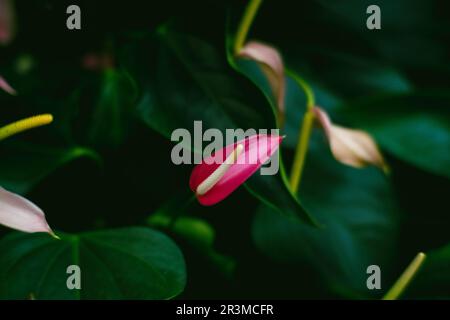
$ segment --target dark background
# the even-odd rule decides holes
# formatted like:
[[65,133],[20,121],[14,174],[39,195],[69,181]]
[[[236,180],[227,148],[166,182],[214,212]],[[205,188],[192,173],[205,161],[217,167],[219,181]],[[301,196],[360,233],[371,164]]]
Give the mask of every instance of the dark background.
[[[64,106],[78,87],[83,88],[80,100],[81,111],[69,121],[70,136],[64,126],[22,134],[20,140],[59,146],[70,142],[93,147],[106,161],[102,171],[90,160],[81,159],[57,169],[31,189],[27,197],[44,207],[47,217],[57,231],[76,232],[100,228],[143,224],[148,215],[176,197],[181,198],[180,203],[189,199],[188,180],[191,167],[175,167],[170,162],[171,142],[138,121],[130,121],[123,141],[117,146],[94,142],[84,134],[89,123],[90,106],[96,95],[99,74],[81,68],[82,57],[89,52],[107,52],[113,55],[115,68],[127,67],[134,57],[129,55],[128,47],[132,38],[153,32],[162,22],[173,21],[186,27],[183,31],[199,33],[216,46],[224,46],[226,19],[234,26],[243,10],[242,1],[17,1],[18,35],[12,45],[0,49],[0,72],[22,92],[18,99],[1,94],[1,125],[37,112],[53,112],[57,119],[66,113]],[[311,1],[264,1],[251,30],[251,38],[260,39],[279,47],[288,65],[305,71],[304,77],[323,80],[343,99],[349,101],[371,94],[374,89],[369,87],[357,90],[350,84],[346,85],[345,68],[338,76],[330,52],[349,57],[356,57],[389,64],[401,71],[416,88],[448,88],[450,81],[450,8],[447,1],[390,0],[387,8],[382,8],[382,30],[372,32],[365,28],[366,14],[342,1]],[[208,221],[216,231],[215,250],[237,263],[233,276],[222,270],[221,265],[176,234],[165,230],[179,245],[186,259],[188,280],[186,289],[179,298],[345,298],[322,285],[322,279],[313,266],[275,262],[256,248],[250,232],[254,213],[259,203],[241,187],[231,199],[208,209],[194,203],[188,208],[188,214]],[[429,173],[386,153],[393,170],[392,181],[399,204],[404,213],[398,237],[399,245],[393,270],[384,284],[388,286],[419,250],[428,251],[444,246],[449,242],[450,206],[448,201],[450,186],[448,178]],[[26,54],[40,62],[26,81],[15,79],[13,67],[17,57]],[[82,13],[82,31],[67,31],[65,8],[74,3],[80,5]],[[287,166],[291,163],[293,150],[285,150]],[[155,71],[143,63],[141,73]],[[6,142],[0,146],[0,152],[6,157]],[[2,227],[1,234],[10,232]]]

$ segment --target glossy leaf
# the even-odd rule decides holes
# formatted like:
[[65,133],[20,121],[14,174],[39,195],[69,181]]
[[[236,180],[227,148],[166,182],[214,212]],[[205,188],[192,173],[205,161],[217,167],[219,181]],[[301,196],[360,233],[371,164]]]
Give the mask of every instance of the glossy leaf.
[[[358,36],[358,43],[365,42],[374,49],[386,60],[394,61],[398,65],[404,65],[416,67],[445,65],[446,60],[444,43],[439,39],[440,33],[435,31],[436,25],[436,12],[440,6],[431,1],[421,1],[399,0],[395,1],[381,0],[375,3],[370,0],[354,0],[334,2],[325,0],[316,0],[321,5],[327,20],[332,28],[345,26],[347,36]],[[382,28],[376,32],[368,34],[364,24],[369,15],[365,15],[367,7],[374,4],[378,5],[381,9]],[[420,54],[410,54],[418,50],[423,51],[419,48],[428,48]],[[441,27],[447,28],[448,24]],[[362,34],[365,39],[360,39]],[[445,10],[445,6],[441,8]]]
[[[330,52],[322,50],[313,51],[307,58],[294,56],[291,52],[291,57],[287,62],[291,62],[292,68],[303,77],[307,77],[312,87],[323,85],[330,91],[342,98],[344,97],[352,99],[380,93],[394,93],[399,94],[411,92],[413,87],[409,79],[402,72],[391,65],[374,60],[363,58],[346,53],[334,52]],[[310,60],[310,57],[319,57],[321,61],[327,61],[316,65],[312,62],[310,67],[305,67],[300,64],[304,59]],[[320,104],[325,107],[329,106]]]
[[[185,286],[186,277],[183,256],[175,244],[166,236],[156,231],[146,228],[135,227],[120,229],[90,232],[77,235],[62,235],[62,241],[38,234],[13,233],[0,241],[0,297],[11,299],[26,299],[32,294],[36,299],[169,299],[179,294]],[[81,272],[81,290],[69,290],[65,283],[70,275],[66,271],[69,265],[79,265]]]
[[5,141],[0,144],[1,155],[0,160],[0,185],[11,191],[21,194],[28,192],[32,187],[38,183],[45,177],[61,166],[81,157],[87,157],[100,162],[98,155],[91,150],[81,147],[57,148],[33,144],[12,142]]
[[121,70],[106,69],[103,74],[97,103],[93,112],[91,122],[91,126],[89,130],[89,139],[92,144],[104,146],[117,146],[121,144],[126,136],[129,119],[134,109],[137,97],[137,89],[133,80],[127,73]]
[[294,264],[311,263],[324,277],[329,287],[336,291],[349,292],[354,296],[368,296],[372,293],[366,288],[366,267],[372,264],[378,264],[387,275],[391,268],[389,263],[395,251],[395,234],[399,215],[396,202],[390,185],[381,172],[374,168],[358,169],[347,167],[335,161],[326,146],[321,135],[315,134],[306,163],[304,179],[300,191],[300,198],[307,210],[313,213],[324,227],[320,229],[314,229],[288,220],[275,214],[266,207],[261,207],[255,218],[253,226],[253,235],[259,249],[275,259]]

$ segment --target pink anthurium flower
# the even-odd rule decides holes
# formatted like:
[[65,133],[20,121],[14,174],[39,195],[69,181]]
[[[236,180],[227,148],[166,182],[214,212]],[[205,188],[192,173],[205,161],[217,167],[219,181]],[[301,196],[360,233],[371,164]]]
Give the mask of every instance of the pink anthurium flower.
[[276,100],[281,120],[281,124],[283,121],[285,105],[285,94],[286,86],[285,81],[284,64],[281,55],[278,50],[266,44],[256,41],[249,41],[242,49],[238,56],[256,61],[269,82],[272,92]]
[[7,45],[11,42],[15,35],[15,18],[14,5],[12,0],[0,0],[0,45]]
[[386,173],[389,171],[388,167],[375,141],[366,131],[351,129],[336,125],[332,123],[327,113],[322,109],[316,106],[313,111],[319,123],[323,129],[328,140],[332,154],[340,163],[359,168],[369,165],[373,165],[379,167]]
[[235,143],[229,145],[203,160],[203,162],[195,167],[191,175],[189,184],[192,191],[195,192],[198,201],[203,205],[209,206],[221,201],[228,196],[242,184],[264,164],[276,151],[283,137],[275,135],[270,135],[260,134],[251,136]]
[[17,93],[14,88],[12,88],[6,80],[1,76],[0,77],[0,89],[1,89],[8,93],[12,95],[16,95]]
[[10,192],[1,187],[0,188],[0,223],[8,227],[25,232],[45,232],[49,233],[53,236],[55,236],[51,229],[46,221],[43,211],[30,201],[16,194]]

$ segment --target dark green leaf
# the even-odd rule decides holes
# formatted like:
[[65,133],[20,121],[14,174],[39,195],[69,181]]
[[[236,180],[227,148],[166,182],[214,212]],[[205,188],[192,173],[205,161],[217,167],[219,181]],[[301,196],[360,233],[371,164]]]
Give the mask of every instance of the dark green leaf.
[[0,148],[2,155],[0,158],[0,185],[9,190],[22,194],[27,192],[45,177],[58,168],[69,162],[81,157],[89,157],[96,161],[100,161],[97,154],[91,150],[81,147],[58,148],[39,145],[26,143],[21,143],[5,141],[1,143]]
[[125,71],[119,70],[109,69],[104,72],[97,101],[92,114],[92,121],[89,133],[89,139],[91,143],[109,146],[117,146],[122,142],[125,136],[130,116],[134,110],[132,109],[137,98],[137,89],[133,79]]
[[323,275],[333,289],[352,293],[357,296],[371,294],[366,286],[366,270],[369,265],[375,264],[380,266],[387,275],[390,269],[389,261],[394,253],[398,213],[391,187],[385,177],[375,168],[360,170],[344,166],[334,160],[321,134],[314,136],[306,163],[305,175],[300,188],[300,198],[308,211],[312,212],[325,227],[321,229],[316,229],[290,221],[266,208],[261,208],[255,218],[253,229],[253,235],[257,245],[262,251],[275,258],[289,263],[312,263]]
[[[342,97],[350,97],[348,98],[360,97],[377,93],[406,93],[412,91],[412,86],[409,80],[399,71],[389,65],[355,56],[345,53],[323,52],[319,50],[313,54],[328,62],[323,65],[316,66],[314,70],[312,85],[316,83],[326,84],[327,88],[331,88]],[[299,73],[302,68],[297,68]],[[329,107],[325,104],[324,107]]]
[[[443,33],[439,31],[448,29],[448,25],[436,20],[436,11],[440,7],[434,1],[388,0],[380,0],[375,3],[370,0],[358,0],[338,1],[316,0],[322,5],[321,12],[325,21],[330,24],[328,28],[344,29],[346,37],[358,36],[356,40],[359,46],[366,43],[386,60],[395,61],[396,65],[405,65],[417,68],[423,66],[432,67],[446,64],[445,47],[440,37]],[[368,6],[374,4],[379,5],[381,12],[381,29],[371,33],[366,27],[366,20],[370,15],[366,13]],[[421,52],[421,54],[411,54],[414,52]],[[353,48],[345,48],[349,50],[356,50]]]
[[[0,241],[0,297],[4,299],[27,299],[31,294],[37,299],[169,299],[181,293],[185,285],[186,277],[183,257],[177,246],[167,237],[161,233],[147,228],[134,227],[121,229],[91,232],[74,235],[63,235],[60,241],[54,239],[45,234],[33,234],[13,233]],[[81,270],[81,289],[68,290],[66,283],[67,279],[70,275],[65,272],[70,265],[78,265]]]

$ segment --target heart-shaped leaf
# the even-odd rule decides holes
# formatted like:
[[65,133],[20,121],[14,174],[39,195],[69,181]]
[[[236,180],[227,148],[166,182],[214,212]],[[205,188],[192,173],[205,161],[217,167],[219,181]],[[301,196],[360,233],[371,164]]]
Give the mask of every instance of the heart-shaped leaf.
[[[121,229],[90,232],[74,235],[62,235],[62,240],[58,241],[44,234],[34,234],[12,233],[0,241],[0,298],[15,299],[27,299],[31,295],[36,299],[168,299],[176,296],[183,290],[186,280],[185,264],[180,250],[168,237],[161,233],[148,228],[133,227]],[[69,289],[67,285],[69,276],[77,274],[66,271],[72,264],[80,267],[80,289]]]
[[395,244],[394,237],[397,225],[398,213],[391,187],[383,174],[374,168],[356,169],[345,166],[335,161],[328,149],[322,135],[316,134],[312,139],[305,169],[304,177],[300,191],[300,198],[307,210],[313,213],[325,227],[321,229],[315,229],[288,220],[265,207],[261,207],[254,220],[253,235],[259,249],[276,259],[295,264],[311,263],[324,275],[329,286],[336,290],[349,293],[353,296],[367,296],[373,293],[366,288],[367,266],[374,264],[379,265],[387,275],[391,269],[389,262],[394,252]]

